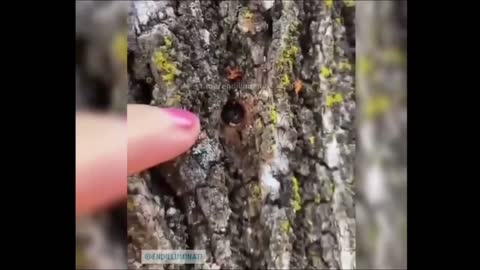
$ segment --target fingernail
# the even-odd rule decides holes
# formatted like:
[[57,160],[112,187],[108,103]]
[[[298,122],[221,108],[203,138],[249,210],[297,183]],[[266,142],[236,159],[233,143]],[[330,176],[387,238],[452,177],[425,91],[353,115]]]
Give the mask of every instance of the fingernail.
[[164,109],[164,111],[168,113],[170,115],[174,122],[177,126],[184,129],[188,129],[192,128],[197,120],[197,116],[194,114],[190,112],[181,109],[173,108]]

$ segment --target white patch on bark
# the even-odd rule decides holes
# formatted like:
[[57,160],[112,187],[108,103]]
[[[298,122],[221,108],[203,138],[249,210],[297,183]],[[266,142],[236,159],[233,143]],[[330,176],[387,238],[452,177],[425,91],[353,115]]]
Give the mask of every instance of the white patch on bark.
[[277,154],[274,160],[274,167],[279,171],[283,173],[287,173],[289,169],[289,165],[288,158],[285,154],[281,153]]
[[289,264],[290,266],[290,258],[291,256],[289,252],[285,252],[281,254],[281,256],[280,260],[281,264],[280,269],[290,269]]
[[202,38],[207,45],[211,44],[210,43],[210,34],[206,29],[202,29],[199,31]]
[[322,117],[323,121],[324,133],[332,133],[334,128],[333,124],[333,120],[332,111],[330,110],[326,110]]
[[275,0],[263,0],[262,3],[263,7],[267,10],[268,10],[273,7],[273,6],[275,2]]
[[167,16],[167,17],[171,18],[175,18],[176,17],[174,11],[175,10],[171,7],[167,7],[165,8],[165,12]]
[[316,45],[315,46],[315,50],[318,54],[318,55],[317,59],[318,63],[323,63],[323,54],[321,50],[321,46],[318,44]]
[[194,2],[190,2],[189,7],[191,11],[193,16],[196,18],[198,18],[202,23],[203,21],[203,17],[201,16],[202,14],[200,6],[200,2],[198,1],[192,1]]
[[325,161],[327,165],[331,168],[338,167],[338,166],[340,162],[340,153],[339,146],[335,137],[333,137],[331,142],[327,143],[326,148],[326,154]]
[[221,269],[221,266],[215,263],[212,262],[208,262],[203,264],[203,269],[206,269],[217,270]]
[[365,180],[364,189],[363,193],[366,195],[367,199],[371,205],[377,205],[383,203],[385,199],[385,195],[387,192],[385,185],[384,178],[384,173],[380,165],[381,164],[375,164],[366,170],[366,174],[363,179]]
[[271,194],[272,198],[274,199],[278,198],[279,194],[280,184],[278,180],[273,177],[271,165],[265,164],[261,167],[260,179],[262,187],[262,189],[266,191],[266,194]]
[[150,16],[157,10],[157,4],[153,1],[134,1],[133,3],[135,7],[137,14],[136,14],[140,24],[147,24],[148,21]]
[[354,233],[350,231],[354,228],[355,224],[355,219],[347,218],[345,214],[345,216],[337,219],[338,227],[340,237],[339,238],[341,250],[340,251],[340,257],[341,269],[356,269],[355,246],[355,240]]

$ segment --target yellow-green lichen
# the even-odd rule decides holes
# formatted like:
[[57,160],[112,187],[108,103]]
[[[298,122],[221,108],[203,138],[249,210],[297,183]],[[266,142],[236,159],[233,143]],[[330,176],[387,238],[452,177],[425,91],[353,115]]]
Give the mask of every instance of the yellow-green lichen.
[[112,47],[115,58],[123,64],[126,65],[127,63],[127,52],[128,48],[127,35],[124,31],[120,33],[116,34],[113,39]]
[[398,65],[402,66],[406,64],[406,56],[404,52],[398,49],[393,48],[391,49],[386,50],[383,52],[383,56],[386,63]]
[[382,114],[391,108],[391,100],[386,96],[377,96],[370,99],[366,102],[365,109],[365,114],[367,118],[371,118],[376,117]]
[[333,5],[333,0],[325,0],[325,4],[328,9],[331,9]]
[[284,71],[287,67],[290,71],[292,69],[297,55],[299,51],[299,50],[298,46],[292,45],[293,46],[289,46],[283,50],[280,56],[280,58],[278,68],[280,71]]
[[358,66],[357,66],[359,73],[366,75],[370,75],[372,73],[373,69],[373,65],[372,61],[365,57],[361,57],[358,61]]
[[293,70],[294,65],[296,61],[297,56],[300,51],[300,49],[296,44],[295,40],[297,39],[296,36],[298,36],[298,30],[300,23],[297,21],[289,25],[287,30],[285,42],[286,44],[280,54],[279,59],[276,67],[279,73],[280,85],[284,89],[291,85],[291,80],[290,75]]
[[283,221],[282,221],[280,225],[282,232],[287,233],[289,233],[291,230],[290,222],[287,220]]
[[289,86],[291,84],[290,77],[288,76],[289,75],[285,73],[281,78],[281,86],[285,88]]
[[350,71],[352,70],[352,66],[351,65],[348,61],[344,60],[339,63],[339,70],[343,72],[346,71]]
[[169,83],[173,82],[175,78],[175,74],[173,73],[169,73],[162,76],[163,81]]
[[164,38],[165,47],[168,49],[172,48],[173,42],[172,38],[167,36],[165,37]]
[[252,191],[252,195],[253,195],[255,199],[260,200],[262,197],[262,192],[261,188],[258,184],[254,184],[256,185],[253,185]]
[[350,7],[356,6],[355,5],[355,0],[345,0],[343,1],[345,5],[345,6]]
[[314,201],[316,204],[320,204],[321,200],[321,198],[320,194],[317,194],[314,199]]
[[330,77],[332,73],[331,69],[324,66],[321,69],[321,76],[325,78],[329,78]]
[[290,25],[289,26],[288,28],[289,32],[289,36],[288,38],[290,41],[293,40],[293,35],[294,35],[298,34],[299,26],[300,26],[300,22],[296,21],[294,22]]
[[248,9],[243,13],[243,17],[246,19],[252,19],[253,17],[253,13]]
[[310,136],[308,139],[311,145],[314,145],[315,143],[315,136]]
[[270,119],[272,122],[272,123],[276,124],[278,120],[278,114],[275,108],[276,107],[271,107],[270,110]]
[[178,75],[178,71],[174,63],[169,59],[167,54],[162,50],[157,50],[153,55],[153,61],[156,68],[163,73],[162,78],[167,85],[171,84],[175,79],[176,75]]
[[162,80],[168,85],[172,84],[175,80],[176,77],[179,73],[174,62],[170,59],[168,54],[173,48],[173,39],[167,35],[164,39],[164,45],[159,48],[154,52],[153,57],[153,62],[155,66],[162,74]]
[[295,176],[293,177],[292,178],[292,186],[293,198],[291,201],[291,205],[295,212],[299,211],[302,207],[302,203],[300,193],[300,189],[298,180]]
[[167,98],[166,105],[170,107],[171,107],[179,105],[182,99],[182,96],[177,94],[175,95],[174,96],[169,98],[168,100]]
[[341,104],[343,102],[343,98],[342,94],[338,93],[334,93],[336,94],[331,94],[327,95],[326,102],[326,106],[330,108],[337,104]]

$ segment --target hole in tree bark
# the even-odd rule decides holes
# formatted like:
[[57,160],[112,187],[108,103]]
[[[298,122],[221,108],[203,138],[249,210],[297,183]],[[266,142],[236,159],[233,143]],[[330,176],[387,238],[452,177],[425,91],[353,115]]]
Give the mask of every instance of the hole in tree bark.
[[244,119],[246,114],[245,107],[240,103],[236,101],[230,100],[224,106],[221,115],[222,121],[226,124],[232,126],[238,126]]
[[134,86],[132,90],[133,92],[133,96],[136,102],[140,104],[150,104],[151,100],[153,99],[152,88],[153,79],[150,77],[148,77],[144,80],[135,80],[134,82]]

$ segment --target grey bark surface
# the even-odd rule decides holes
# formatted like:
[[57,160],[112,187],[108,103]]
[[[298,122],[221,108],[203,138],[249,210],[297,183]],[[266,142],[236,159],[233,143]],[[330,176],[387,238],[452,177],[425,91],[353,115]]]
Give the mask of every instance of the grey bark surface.
[[[194,268],[221,269],[355,269],[355,209],[354,202],[355,108],[354,73],[355,45],[354,8],[345,1],[196,1],[145,1],[132,3],[129,10],[128,65],[129,103],[140,103],[163,107],[180,107],[198,113],[201,123],[201,135],[191,150],[175,160],[130,177],[128,184],[128,266],[132,269],[188,269],[185,265],[141,265],[141,249],[206,249],[207,263]],[[301,80],[303,87],[297,94],[293,87],[296,80]],[[237,68],[243,75],[233,82],[233,73]]]
[[361,115],[358,119],[359,144],[357,180],[358,196],[356,200],[357,216],[357,243],[358,267],[362,269],[407,269],[407,263],[407,142],[407,90],[406,79],[407,1],[359,1],[356,6],[357,18],[357,83],[358,105]]

